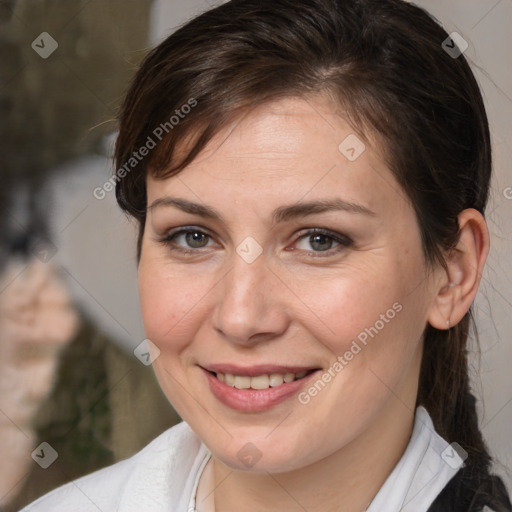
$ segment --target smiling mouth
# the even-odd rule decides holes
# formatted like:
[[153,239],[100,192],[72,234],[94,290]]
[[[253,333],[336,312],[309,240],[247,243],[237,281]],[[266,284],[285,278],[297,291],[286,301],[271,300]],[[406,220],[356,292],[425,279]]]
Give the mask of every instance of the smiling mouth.
[[298,373],[278,373],[264,374],[255,376],[235,375],[228,373],[223,373],[210,371],[209,373],[215,376],[220,381],[228,386],[242,390],[244,389],[261,390],[278,387],[284,384],[299,380],[304,378],[318,369],[312,369],[307,371],[302,371]]

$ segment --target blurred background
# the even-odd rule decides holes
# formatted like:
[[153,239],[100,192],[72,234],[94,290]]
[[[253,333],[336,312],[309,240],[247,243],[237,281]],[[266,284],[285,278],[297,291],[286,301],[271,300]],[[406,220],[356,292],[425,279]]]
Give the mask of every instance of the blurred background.
[[[103,186],[111,174],[116,111],[133,73],[145,53],[193,15],[223,2],[199,0],[1,0],[0,5],[0,427],[0,510],[15,510],[58,485],[133,454],[168,427],[180,420],[159,389],[150,366],[142,357],[145,336],[139,312],[136,279],[135,226],[117,208],[114,191],[94,195],[94,190]],[[492,128],[495,162],[493,189],[487,215],[491,236],[491,252],[475,308],[483,356],[472,353],[475,393],[481,400],[480,421],[489,446],[499,462],[496,468],[510,486],[512,462],[512,371],[512,257],[512,143],[511,0],[423,0],[415,3],[428,9],[450,32],[457,31],[470,44],[464,55],[470,60],[484,93]]]

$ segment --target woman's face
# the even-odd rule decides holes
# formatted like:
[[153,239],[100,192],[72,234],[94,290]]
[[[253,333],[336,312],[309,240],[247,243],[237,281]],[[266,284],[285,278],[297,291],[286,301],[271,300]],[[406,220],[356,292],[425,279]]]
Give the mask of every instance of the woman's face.
[[394,425],[414,411],[423,333],[436,293],[424,261],[420,234],[413,208],[377,150],[367,144],[365,150],[350,127],[325,99],[289,99],[259,107],[218,135],[192,164],[179,174],[163,180],[147,179],[148,209],[139,270],[140,297],[146,335],[161,351],[153,365],[161,386],[176,409],[219,460],[234,468],[282,472],[307,466]]

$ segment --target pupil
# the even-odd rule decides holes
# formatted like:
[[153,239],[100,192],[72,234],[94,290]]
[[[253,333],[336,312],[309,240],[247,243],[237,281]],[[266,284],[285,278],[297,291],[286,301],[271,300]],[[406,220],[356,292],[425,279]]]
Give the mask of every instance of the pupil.
[[[319,241],[319,244],[317,244],[316,248],[321,251],[328,250],[332,244],[332,241],[328,236],[320,234],[318,234],[310,237],[310,242],[313,248],[317,242]],[[322,244],[322,239],[325,243]]]

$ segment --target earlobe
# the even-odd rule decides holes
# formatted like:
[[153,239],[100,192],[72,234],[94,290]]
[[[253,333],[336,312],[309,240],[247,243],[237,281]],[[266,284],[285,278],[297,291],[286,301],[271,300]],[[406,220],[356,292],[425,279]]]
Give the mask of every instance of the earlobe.
[[481,213],[474,209],[465,209],[458,215],[460,236],[456,246],[446,255],[446,271],[437,284],[436,296],[429,312],[428,321],[433,327],[441,330],[450,328],[459,323],[469,309],[476,295],[485,263],[489,250],[489,236],[486,223]]

